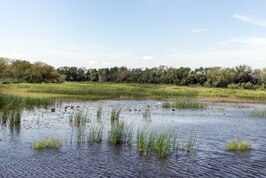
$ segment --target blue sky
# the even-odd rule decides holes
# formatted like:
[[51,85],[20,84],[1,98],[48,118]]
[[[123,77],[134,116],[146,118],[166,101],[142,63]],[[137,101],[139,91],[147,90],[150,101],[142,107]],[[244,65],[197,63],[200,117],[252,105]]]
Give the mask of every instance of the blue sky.
[[266,67],[266,0],[260,0],[22,0],[0,0],[0,56],[4,57],[34,61],[42,61],[57,67],[66,65],[84,67],[108,67],[117,66],[138,67],[152,67],[162,65],[177,67],[184,66],[193,68],[201,66],[220,66],[229,67],[242,64],[246,64],[258,68]]

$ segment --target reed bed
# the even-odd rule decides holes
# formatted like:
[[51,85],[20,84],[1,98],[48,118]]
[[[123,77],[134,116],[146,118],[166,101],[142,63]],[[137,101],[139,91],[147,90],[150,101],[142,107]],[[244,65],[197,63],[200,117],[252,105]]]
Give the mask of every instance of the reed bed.
[[182,101],[168,102],[164,102],[162,106],[165,108],[170,108],[185,109],[204,109],[206,108],[206,104],[201,103],[197,101],[192,101],[188,100],[186,101]]
[[101,143],[103,140],[103,126],[95,126],[91,128],[89,132],[88,138],[88,142],[91,143]]
[[165,158],[169,156],[170,154],[175,153],[176,157],[177,155],[178,157],[179,151],[184,151],[188,154],[195,154],[197,150],[198,146],[197,142],[198,143],[196,135],[190,135],[184,142],[183,140],[183,145],[182,149],[178,149],[182,147],[178,146],[180,145],[179,140],[177,140],[177,133],[174,131],[164,130],[166,131],[157,131],[155,130],[149,131],[146,129],[139,129],[137,135],[137,148],[140,155],[146,156],[151,153],[155,153],[157,154],[159,158]]

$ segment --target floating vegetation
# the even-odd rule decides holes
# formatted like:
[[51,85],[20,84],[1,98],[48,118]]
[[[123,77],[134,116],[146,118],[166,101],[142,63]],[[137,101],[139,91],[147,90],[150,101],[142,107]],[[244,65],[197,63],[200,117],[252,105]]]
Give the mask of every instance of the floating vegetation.
[[231,151],[247,152],[249,152],[250,151],[252,146],[250,142],[243,140],[245,141],[232,140],[231,141],[227,143],[226,148],[226,150]]
[[101,143],[103,139],[103,126],[95,126],[91,128],[89,132],[88,138],[88,142],[91,143]]
[[119,120],[120,114],[122,109],[120,108],[113,108],[111,114],[111,123],[118,122],[119,122]]
[[257,117],[266,118],[266,109],[255,109],[249,113],[252,114],[250,115]]
[[61,141],[57,139],[42,139],[37,141],[33,144],[33,148],[37,150],[44,149],[59,149],[62,145]]
[[170,108],[185,109],[205,109],[206,107],[206,105],[197,101],[191,101],[187,100],[189,101],[182,101],[168,102],[164,102],[162,106],[165,108]]

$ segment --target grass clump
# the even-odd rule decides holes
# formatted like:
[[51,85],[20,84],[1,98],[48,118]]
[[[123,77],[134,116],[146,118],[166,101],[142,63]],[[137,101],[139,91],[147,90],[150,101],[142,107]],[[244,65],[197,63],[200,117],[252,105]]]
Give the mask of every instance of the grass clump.
[[88,138],[88,142],[91,143],[101,143],[103,139],[103,126],[96,126],[92,128],[91,128],[89,132]]
[[33,148],[37,150],[44,149],[59,149],[62,145],[61,141],[57,139],[44,139],[36,141],[33,145]]
[[206,105],[202,103],[195,101],[176,101],[174,102],[167,102],[163,103],[162,107],[163,106],[165,108],[170,108],[185,109],[205,109],[206,107]]
[[198,145],[198,141],[196,135],[192,134],[184,141],[182,148],[182,150],[186,152],[188,154],[195,154],[197,152],[199,144]]
[[119,120],[120,114],[122,109],[121,108],[117,109],[119,108],[113,108],[111,114],[111,123],[118,122],[119,122]]
[[257,117],[266,118],[266,109],[256,109],[252,111],[251,111],[250,115],[251,113],[251,116]]
[[83,112],[80,111],[75,114],[71,116],[70,117],[70,123],[75,126],[79,128],[79,127],[84,126],[85,126],[87,120],[86,116],[84,116]]
[[122,144],[123,142],[124,135],[123,137],[125,130],[125,123],[116,123],[111,125],[111,129],[108,136],[108,142],[111,144],[115,145]]
[[145,129],[141,129],[143,130],[138,130],[137,139],[137,147],[138,151],[141,155],[146,156],[150,153],[155,152],[161,158],[165,158],[170,154],[172,146],[175,142],[175,138],[173,134],[166,131],[165,132],[157,133],[154,130],[149,132]]
[[251,150],[251,143],[247,141],[243,141],[231,140],[231,141],[227,143],[226,148],[229,151],[234,151],[247,152]]

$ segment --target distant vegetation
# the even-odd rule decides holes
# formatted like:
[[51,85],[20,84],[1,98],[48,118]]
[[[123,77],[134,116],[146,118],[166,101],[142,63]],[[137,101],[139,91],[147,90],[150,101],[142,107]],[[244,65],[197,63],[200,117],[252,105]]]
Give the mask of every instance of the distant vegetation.
[[72,67],[61,67],[57,69],[61,74],[65,75],[67,81],[82,81],[105,82],[128,83],[135,83],[158,84],[173,84],[183,86],[189,86],[191,85],[213,87],[218,87],[234,89],[256,89],[265,86],[266,82],[266,69],[261,70],[257,69],[254,70],[250,67],[246,65],[241,65],[233,68],[211,67],[204,68],[204,67],[197,68],[193,70],[187,67],[176,68],[163,66],[151,68],[137,68],[129,69],[125,67],[102,68],[100,69],[91,69]]
[[173,84],[183,86],[195,86],[218,87],[234,89],[253,89],[264,88],[266,81],[266,68],[262,70],[258,69],[253,69],[246,65],[242,65],[231,68],[213,67],[200,67],[193,70],[187,67],[176,68],[163,66],[151,68],[135,68],[129,69],[125,67],[118,67],[94,69],[85,67],[81,68],[65,66],[57,69],[47,64],[40,62],[33,63],[23,60],[13,60],[5,58],[0,58],[0,82],[5,83],[22,83],[20,82],[37,83],[45,82],[58,83],[68,81],[85,82],[83,81],[100,82],[131,83],[160,84]]
[[49,83],[47,82],[58,83],[62,82],[65,80],[65,76],[61,74],[51,66],[47,64],[40,62],[33,63],[33,64],[27,61],[23,60],[13,60],[4,58],[0,58],[0,82],[3,83],[19,83],[23,82],[32,83],[39,83],[44,82]]
[[165,108],[170,108],[185,109],[202,109],[206,108],[206,105],[197,101],[193,101],[187,100],[186,101],[182,101],[168,102],[164,102],[162,106]]

